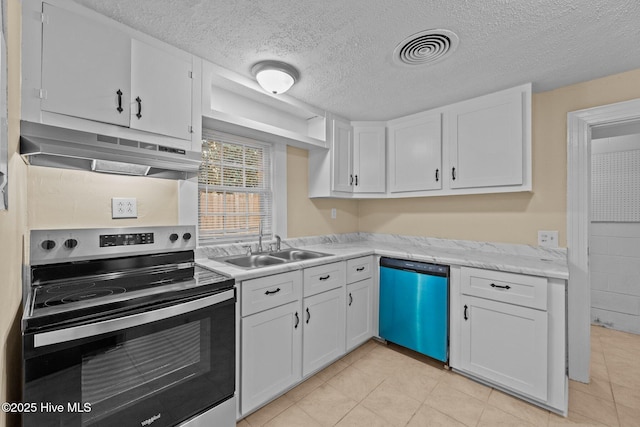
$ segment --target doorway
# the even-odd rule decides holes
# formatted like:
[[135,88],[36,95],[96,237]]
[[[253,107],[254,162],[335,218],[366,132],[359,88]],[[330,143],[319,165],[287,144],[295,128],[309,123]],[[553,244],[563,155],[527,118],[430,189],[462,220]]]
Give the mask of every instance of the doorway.
[[591,323],[619,331],[640,334],[640,121],[621,124],[593,126],[591,140],[591,198],[589,252],[589,260],[591,291]]
[[591,146],[592,130],[602,126],[611,126],[640,121],[640,99],[591,108],[568,113],[567,122],[567,229],[568,263],[570,277],[568,283],[568,338],[569,378],[583,382],[589,382],[590,351],[591,293],[589,266],[589,245],[591,186],[590,178],[591,166]]

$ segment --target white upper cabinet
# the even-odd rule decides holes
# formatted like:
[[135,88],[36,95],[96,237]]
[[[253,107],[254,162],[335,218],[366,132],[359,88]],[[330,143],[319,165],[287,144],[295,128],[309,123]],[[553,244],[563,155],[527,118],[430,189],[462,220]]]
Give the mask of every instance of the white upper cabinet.
[[527,92],[522,90],[509,90],[456,104],[450,108],[450,140],[449,144],[450,156],[450,188],[473,188],[499,186],[520,186],[524,183],[523,156],[527,135],[524,115]]
[[394,193],[416,191],[433,190],[442,188],[442,148],[441,114],[436,112],[432,114],[413,116],[392,121],[388,124],[389,140],[389,192]]
[[332,187],[333,191],[344,192],[351,192],[354,179],[352,166],[353,156],[353,129],[349,123],[334,118],[333,125],[333,134],[331,150],[332,154]]
[[150,132],[158,133],[186,140],[191,139],[191,63],[177,57],[172,56],[156,48],[133,39],[132,43],[131,76],[131,112],[130,127]]
[[[531,125],[531,83],[520,86],[427,111],[383,122],[358,122],[334,121],[333,142],[328,152],[312,151],[309,155],[309,197],[389,198],[455,195],[530,191],[532,186]],[[386,146],[385,155],[379,148]]]
[[89,20],[72,12],[43,3],[44,18],[42,44],[42,88],[46,91],[41,102],[41,110],[123,126],[129,126],[129,117],[131,44],[130,37],[113,28]]
[[[372,122],[359,122],[351,123],[335,118],[333,120],[330,154],[331,158],[332,182],[331,191],[342,193],[384,193],[386,185],[386,150],[385,125]],[[309,179],[315,182],[326,178],[321,172],[321,168],[317,168],[318,174]],[[313,168],[314,156],[310,155],[311,168]]]
[[22,120],[40,123],[194,151],[200,151],[201,95],[201,60],[188,53],[175,48],[74,3],[59,0],[25,2],[23,7]]
[[353,188],[353,192],[358,193],[384,193],[386,186],[386,158],[385,127],[382,125],[374,125],[353,123],[353,173],[354,177]]

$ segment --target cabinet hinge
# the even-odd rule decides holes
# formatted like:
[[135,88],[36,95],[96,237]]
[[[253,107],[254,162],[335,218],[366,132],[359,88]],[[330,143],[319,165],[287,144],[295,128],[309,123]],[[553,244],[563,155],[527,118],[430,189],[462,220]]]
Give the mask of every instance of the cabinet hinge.
[[41,13],[40,16],[41,22],[44,24],[48,24],[49,22],[48,16],[44,13]]
[[37,94],[37,97],[40,99],[47,99],[47,90],[42,88],[36,90]]

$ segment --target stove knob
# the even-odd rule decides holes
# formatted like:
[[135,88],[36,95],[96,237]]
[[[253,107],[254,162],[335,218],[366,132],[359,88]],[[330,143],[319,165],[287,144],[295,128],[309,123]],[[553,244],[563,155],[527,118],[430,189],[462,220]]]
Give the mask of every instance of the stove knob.
[[41,243],[41,247],[45,250],[52,250],[56,245],[55,241],[51,240],[46,240]]
[[173,242],[177,241],[179,237],[178,234],[174,233],[172,233],[169,237],[170,241]]
[[79,242],[75,239],[72,238],[68,239],[64,242],[64,244],[65,248],[70,249],[72,249],[76,247],[78,243]]
[[186,241],[190,240],[192,236],[191,233],[184,233],[183,235],[183,239]]

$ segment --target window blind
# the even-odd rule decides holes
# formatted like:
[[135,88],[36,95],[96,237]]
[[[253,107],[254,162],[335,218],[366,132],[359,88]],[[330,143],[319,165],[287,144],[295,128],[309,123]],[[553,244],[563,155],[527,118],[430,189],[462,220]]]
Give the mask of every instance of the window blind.
[[198,176],[199,198],[199,236],[200,244],[238,242],[257,240],[260,224],[262,223],[263,236],[272,236],[272,212],[271,145],[235,136],[203,129],[202,154],[202,162]]

